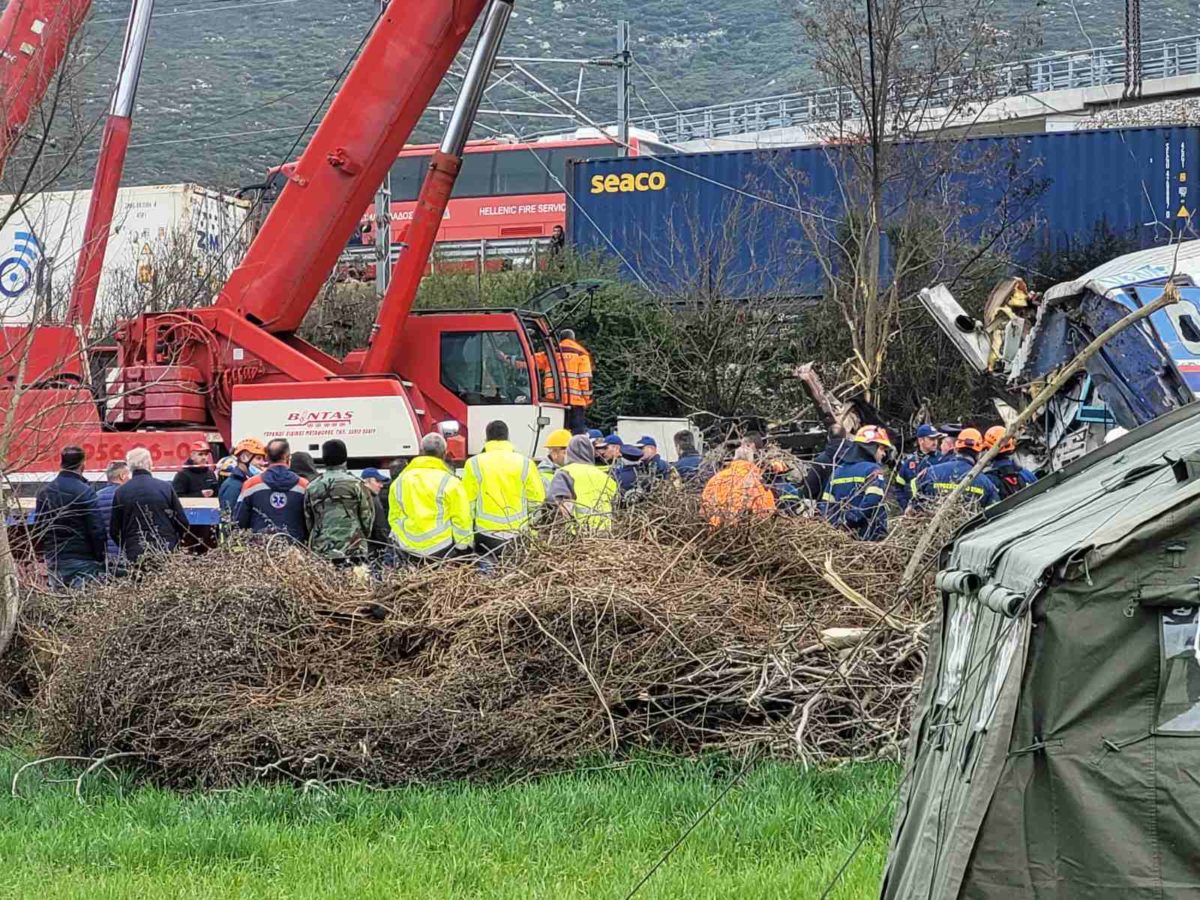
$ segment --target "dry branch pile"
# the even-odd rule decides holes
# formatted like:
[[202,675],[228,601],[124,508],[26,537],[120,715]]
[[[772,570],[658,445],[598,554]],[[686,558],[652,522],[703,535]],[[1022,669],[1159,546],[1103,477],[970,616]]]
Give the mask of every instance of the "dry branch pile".
[[896,583],[916,534],[906,525],[880,546],[858,543],[816,521],[781,518],[712,532],[695,509],[678,500],[643,507],[603,538],[544,533],[487,575],[468,562],[396,575],[370,584],[285,547],[169,560],[139,583],[95,588],[57,617],[57,632],[44,609],[25,621],[13,652],[40,660],[41,668],[19,665],[23,679],[49,668],[35,700],[37,726],[49,752],[79,755],[134,754],[121,760],[166,784],[223,786],[261,779],[357,779],[380,785],[555,769],[591,755],[645,748],[692,752],[704,749],[760,750],[809,762],[896,754],[924,659],[920,626],[932,612],[930,595],[896,598]]

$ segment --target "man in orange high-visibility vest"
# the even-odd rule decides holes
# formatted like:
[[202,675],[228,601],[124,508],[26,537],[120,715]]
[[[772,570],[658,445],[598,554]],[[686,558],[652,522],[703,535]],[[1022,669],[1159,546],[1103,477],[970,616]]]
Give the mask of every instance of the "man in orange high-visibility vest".
[[593,377],[593,365],[590,353],[576,340],[574,330],[564,329],[559,332],[560,360],[566,387],[567,418],[566,427],[574,434],[587,434],[586,414],[593,401],[592,381]]

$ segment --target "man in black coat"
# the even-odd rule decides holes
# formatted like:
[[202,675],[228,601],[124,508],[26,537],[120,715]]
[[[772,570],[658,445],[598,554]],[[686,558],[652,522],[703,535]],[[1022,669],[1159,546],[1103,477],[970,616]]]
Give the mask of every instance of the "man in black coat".
[[133,476],[116,491],[113,500],[110,534],[130,564],[136,563],[142,555],[151,550],[167,552],[175,549],[188,526],[184,510],[172,486],[155,478],[151,470],[152,461],[148,450],[139,447],[130,451],[126,458]]
[[186,463],[174,477],[172,485],[179,498],[209,498],[217,496],[218,480],[213,467],[213,460],[211,448],[207,442],[200,441],[193,444],[191,452]]
[[52,586],[77,588],[103,574],[106,545],[101,514],[94,490],[84,477],[85,453],[79,446],[67,446],[61,452],[61,470],[56,478],[47,484],[38,495],[35,508],[35,538],[48,567]]

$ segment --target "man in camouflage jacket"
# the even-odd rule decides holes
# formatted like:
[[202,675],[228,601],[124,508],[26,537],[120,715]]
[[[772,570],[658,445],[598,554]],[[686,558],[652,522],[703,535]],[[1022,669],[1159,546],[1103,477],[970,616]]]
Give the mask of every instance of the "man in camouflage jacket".
[[309,532],[309,547],[318,555],[335,563],[356,564],[366,561],[375,513],[375,499],[362,481],[347,470],[347,448],[341,440],[329,440],[322,445],[322,454],[325,470],[321,476],[309,483],[304,502],[305,517]]

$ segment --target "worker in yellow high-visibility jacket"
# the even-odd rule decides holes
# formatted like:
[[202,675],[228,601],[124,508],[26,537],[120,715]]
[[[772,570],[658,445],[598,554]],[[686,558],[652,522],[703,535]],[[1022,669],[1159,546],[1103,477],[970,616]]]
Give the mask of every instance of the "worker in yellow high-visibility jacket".
[[392,537],[403,557],[412,562],[445,558],[471,549],[473,540],[471,508],[463,485],[445,462],[447,447],[444,437],[432,432],[421,439],[421,455],[411,461],[392,484],[388,516]]
[[546,456],[544,460],[538,463],[538,470],[545,486],[548,487],[555,473],[566,461],[566,449],[572,436],[566,428],[552,431],[546,440]]
[[541,505],[545,498],[545,486],[533,460],[518,452],[509,439],[508,425],[502,421],[493,421],[486,426],[486,442],[482,452],[469,460],[465,468],[463,485],[472,508],[477,550],[495,554],[527,527],[531,513]]
[[570,519],[572,529],[599,531],[611,529],[613,506],[618,494],[618,485],[605,468],[595,465],[594,451],[590,439],[585,434],[571,437],[566,454],[566,464],[555,473],[548,491],[549,502]]

